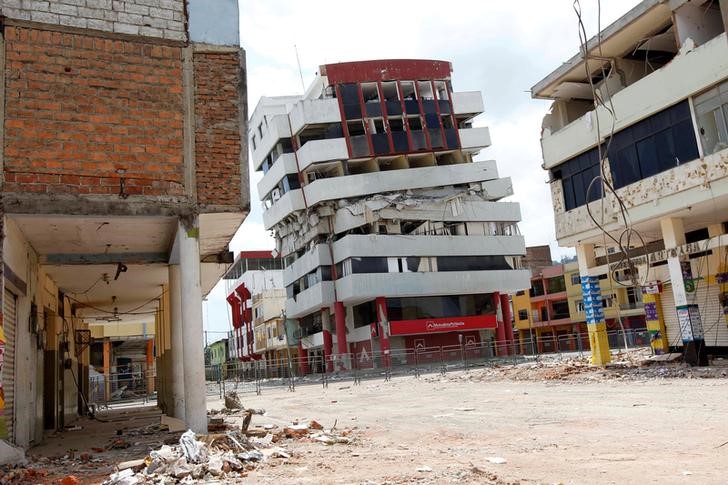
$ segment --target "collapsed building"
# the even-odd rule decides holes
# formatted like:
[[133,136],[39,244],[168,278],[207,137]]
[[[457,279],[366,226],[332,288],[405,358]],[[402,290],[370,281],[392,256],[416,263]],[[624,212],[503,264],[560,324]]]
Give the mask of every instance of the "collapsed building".
[[[197,432],[207,430],[202,329],[202,300],[233,260],[227,245],[248,213],[245,55],[239,44],[238,1],[166,0],[30,1],[0,0],[0,155],[2,182],[2,318],[0,322],[0,361],[2,376],[0,438],[25,447],[40,444],[46,431],[62,430],[94,404],[95,395],[108,397],[116,382],[136,381],[135,374],[146,371],[140,386],[155,391],[159,406]],[[92,392],[93,381],[105,388]]]
[[283,283],[286,289],[286,317],[297,322],[298,358],[323,356],[327,370],[374,365],[373,354],[388,359],[402,351],[448,345],[480,345],[498,340],[502,352],[513,340],[508,293],[528,287],[528,272],[518,267],[525,250],[524,238],[518,233],[519,204],[500,200],[513,194],[510,178],[500,178],[495,161],[474,161],[474,157],[491,143],[488,128],[472,126],[473,119],[484,110],[480,92],[453,92],[450,62],[426,60],[378,60],[324,65],[303,96],[261,97],[249,123],[249,140],[255,170],[265,173],[258,185],[265,228],[275,231],[277,249],[284,257]]
[[532,87],[533,98],[554,100],[549,113],[544,117],[541,143],[545,168],[549,174],[558,244],[576,248],[583,293],[580,303],[585,311],[594,363],[606,363],[610,360],[602,294],[603,288],[636,288],[642,295],[646,322],[655,352],[681,351],[692,364],[706,364],[709,355],[728,351],[728,218],[728,42],[726,38],[728,11],[727,1],[644,0],[583,45],[581,51]]

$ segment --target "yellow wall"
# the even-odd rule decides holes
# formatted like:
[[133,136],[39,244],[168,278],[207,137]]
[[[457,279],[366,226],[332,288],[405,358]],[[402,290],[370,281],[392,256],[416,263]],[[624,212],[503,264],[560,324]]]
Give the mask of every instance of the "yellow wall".
[[110,323],[109,324],[99,325],[90,325],[91,335],[94,338],[101,338],[108,337],[112,339],[115,337],[123,337],[144,335],[155,336],[155,324],[149,324],[135,323],[131,324],[119,323],[120,324]]
[[[530,328],[530,319],[532,318],[531,311],[531,303],[528,290],[522,295],[513,294],[512,299],[514,310],[514,318],[517,329],[522,330]],[[524,320],[519,320],[519,310],[524,310],[527,312],[528,318]]]

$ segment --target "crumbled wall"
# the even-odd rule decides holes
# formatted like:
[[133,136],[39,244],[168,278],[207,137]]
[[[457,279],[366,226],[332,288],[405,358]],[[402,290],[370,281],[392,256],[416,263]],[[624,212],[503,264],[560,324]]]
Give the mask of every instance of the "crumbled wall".
[[6,53],[5,144],[5,192],[96,194],[119,194],[121,177],[125,178],[125,193],[132,195],[183,195],[183,122],[181,53],[179,48],[17,27],[7,27],[5,31]]
[[65,26],[98,30],[117,33],[148,36],[181,41],[186,40],[184,13],[184,0],[0,0],[0,8],[3,15],[9,18]]
[[194,106],[195,114],[195,151],[198,203],[203,207],[230,207],[236,210],[248,205],[247,191],[243,191],[242,187],[247,181],[247,146],[245,146],[245,124],[247,119],[245,93],[245,74],[242,67],[242,50],[213,52],[196,52],[193,56],[195,84]]

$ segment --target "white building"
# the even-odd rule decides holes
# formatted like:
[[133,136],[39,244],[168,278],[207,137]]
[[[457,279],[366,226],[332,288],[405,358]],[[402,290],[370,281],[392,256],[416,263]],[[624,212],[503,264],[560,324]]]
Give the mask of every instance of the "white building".
[[[726,36],[727,1],[645,0],[589,41],[583,49],[532,88],[532,97],[555,100],[544,120],[542,140],[544,167],[549,173],[559,245],[576,247],[585,294],[594,362],[608,362],[601,300],[593,297],[603,285],[642,286],[647,323],[656,351],[684,350],[690,363],[707,363],[707,353],[723,353],[728,345],[726,267],[728,204],[728,47]],[[601,171],[610,186],[602,187]],[[603,99],[595,110],[595,97]]]
[[287,318],[299,320],[302,358],[325,356],[331,370],[335,359],[344,367],[350,354],[369,356],[381,350],[385,356],[399,349],[457,344],[465,334],[467,342],[512,341],[512,328],[502,324],[501,302],[511,292],[528,287],[528,272],[517,269],[520,257],[525,254],[524,238],[518,233],[519,204],[499,201],[513,193],[510,178],[499,178],[495,161],[473,161],[474,156],[491,144],[488,128],[472,126],[472,120],[484,110],[480,92],[452,92],[450,62],[423,60],[378,60],[324,65],[304,96],[262,97],[250,121],[249,137],[255,169],[265,173],[257,188],[263,202],[265,229],[275,230],[279,252],[284,256]]

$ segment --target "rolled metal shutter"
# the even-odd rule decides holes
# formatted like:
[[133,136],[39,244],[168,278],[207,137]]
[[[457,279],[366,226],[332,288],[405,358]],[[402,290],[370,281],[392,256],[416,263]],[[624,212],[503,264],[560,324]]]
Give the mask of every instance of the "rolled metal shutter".
[[17,301],[16,295],[5,289],[3,304],[3,328],[5,339],[5,345],[2,372],[2,378],[5,401],[4,417],[8,435],[8,440],[14,443],[14,423],[15,419],[14,406],[14,387],[15,365],[15,347],[17,319],[16,313]]
[[[720,286],[716,285],[699,285],[695,293],[688,297],[688,304],[698,304],[704,333],[705,343],[707,347],[728,345],[728,327],[719,299]],[[661,304],[665,321],[670,346],[683,346],[672,289],[669,285],[661,295]]]

